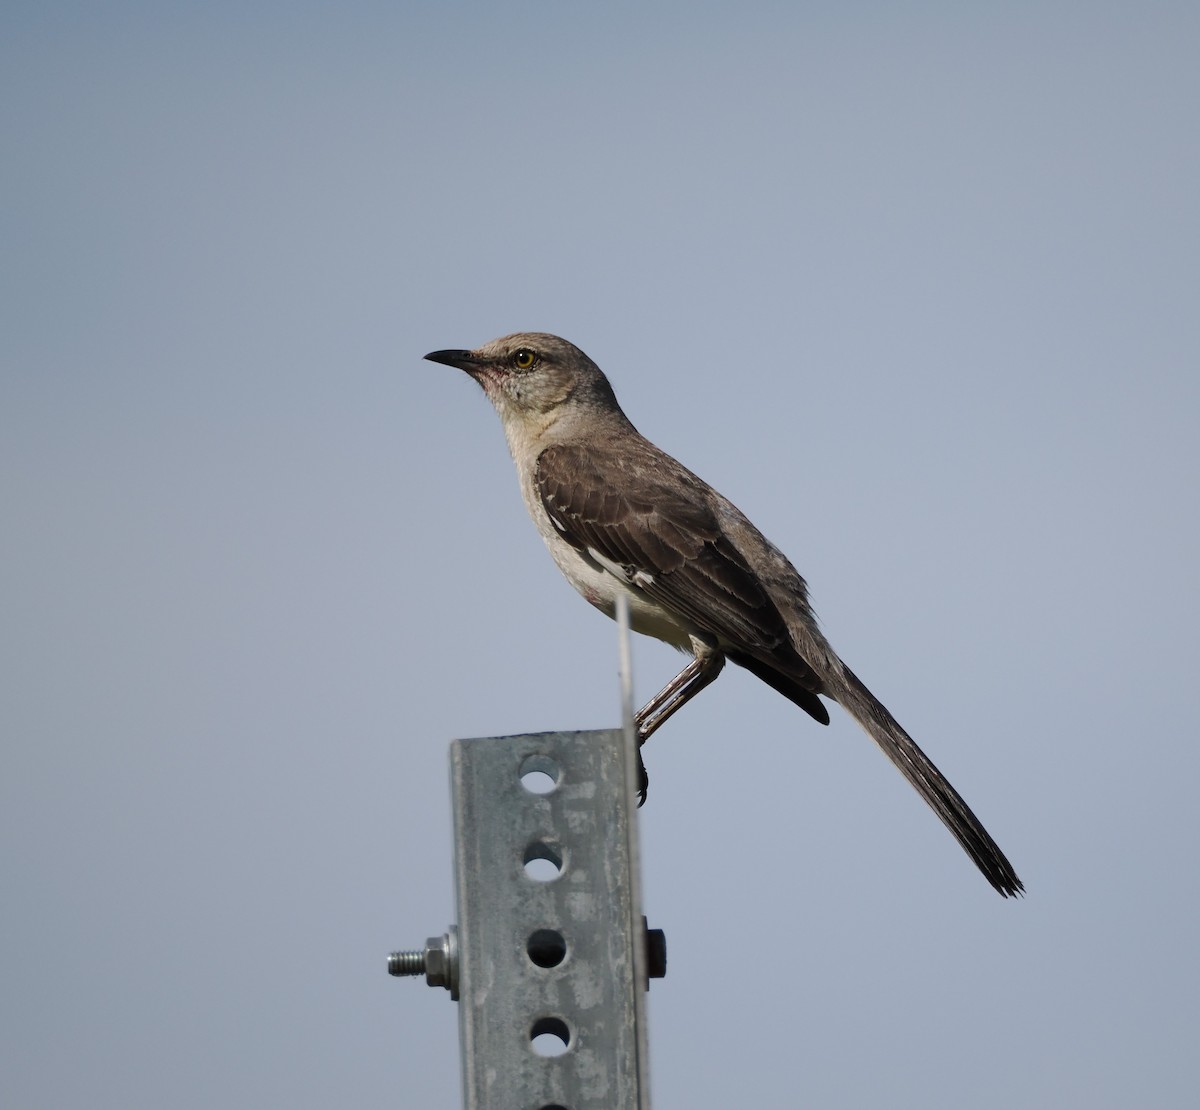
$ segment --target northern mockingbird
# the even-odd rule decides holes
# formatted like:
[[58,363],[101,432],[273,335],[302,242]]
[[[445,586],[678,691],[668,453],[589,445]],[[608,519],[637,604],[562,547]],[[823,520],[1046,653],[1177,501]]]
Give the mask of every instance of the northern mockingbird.
[[546,333],[521,333],[499,338],[474,350],[439,350],[425,358],[464,370],[480,384],[500,416],[528,512],[562,573],[585,599],[612,618],[619,594],[628,597],[632,628],[692,654],[692,661],[635,716],[641,742],[719,675],[727,658],[751,672],[825,725],[830,720],[821,696],[837,702],[851,714],[940,817],[994,888],[1005,897],[1024,891],[1013,867],[958,793],[885,708],[842,661],[821,632],[808,600],[806,583],[789,561],[731,502],[637,432],[620,407],[605,375],[580,349],[560,338]]

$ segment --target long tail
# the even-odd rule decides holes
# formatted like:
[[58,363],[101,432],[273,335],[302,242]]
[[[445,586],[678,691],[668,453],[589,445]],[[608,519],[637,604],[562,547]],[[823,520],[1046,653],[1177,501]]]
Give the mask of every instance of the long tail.
[[1023,885],[1011,864],[966,803],[946,778],[891,715],[849,668],[842,664],[833,675],[826,675],[827,682],[832,679],[828,693],[852,715],[938,815],[992,886],[1005,898],[1023,893]]

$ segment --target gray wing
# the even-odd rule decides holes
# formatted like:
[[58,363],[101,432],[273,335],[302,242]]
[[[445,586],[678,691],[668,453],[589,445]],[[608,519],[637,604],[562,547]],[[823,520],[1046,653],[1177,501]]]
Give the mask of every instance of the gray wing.
[[742,665],[826,724],[828,711],[815,695],[824,689],[817,675],[795,650],[784,618],[741,553],[725,535],[710,500],[711,488],[675,461],[644,442],[618,456],[584,445],[555,445],[540,453],[534,480],[544,508],[565,540],[587,557],[592,551],[623,570],[626,582],[698,630],[713,637],[731,660]]

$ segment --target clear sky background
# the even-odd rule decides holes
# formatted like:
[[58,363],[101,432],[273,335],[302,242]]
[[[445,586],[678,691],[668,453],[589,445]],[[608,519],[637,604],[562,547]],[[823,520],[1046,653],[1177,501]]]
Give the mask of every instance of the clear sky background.
[[[476,385],[421,355],[531,328],[566,335],[601,363],[637,427],[735,500],[805,573],[829,638],[958,786],[1017,866],[1028,898],[1000,900],[925,806],[842,712],[827,730],[736,667],[652,740],[642,826],[647,912],[669,937],[670,975],[650,995],[652,1090],[658,1109],[1193,1107],[1200,1031],[1196,582],[1200,358],[1200,9],[1195,4],[653,3],[33,4],[14,0],[0,14],[0,562],[1,1104],[14,1108],[457,1107],[457,1016],[447,994],[385,976],[386,951],[419,943],[454,919],[446,745],[453,738],[617,723],[616,632],[562,582],[524,514],[498,422]],[[635,643],[636,692],[648,697],[679,665],[669,648]]]

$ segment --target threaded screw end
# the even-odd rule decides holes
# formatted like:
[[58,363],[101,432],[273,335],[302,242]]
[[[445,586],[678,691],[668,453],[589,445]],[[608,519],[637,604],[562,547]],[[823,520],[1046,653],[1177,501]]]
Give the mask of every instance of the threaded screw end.
[[390,953],[388,957],[387,968],[389,974],[396,977],[424,975],[426,971],[426,958],[424,950],[405,950]]

